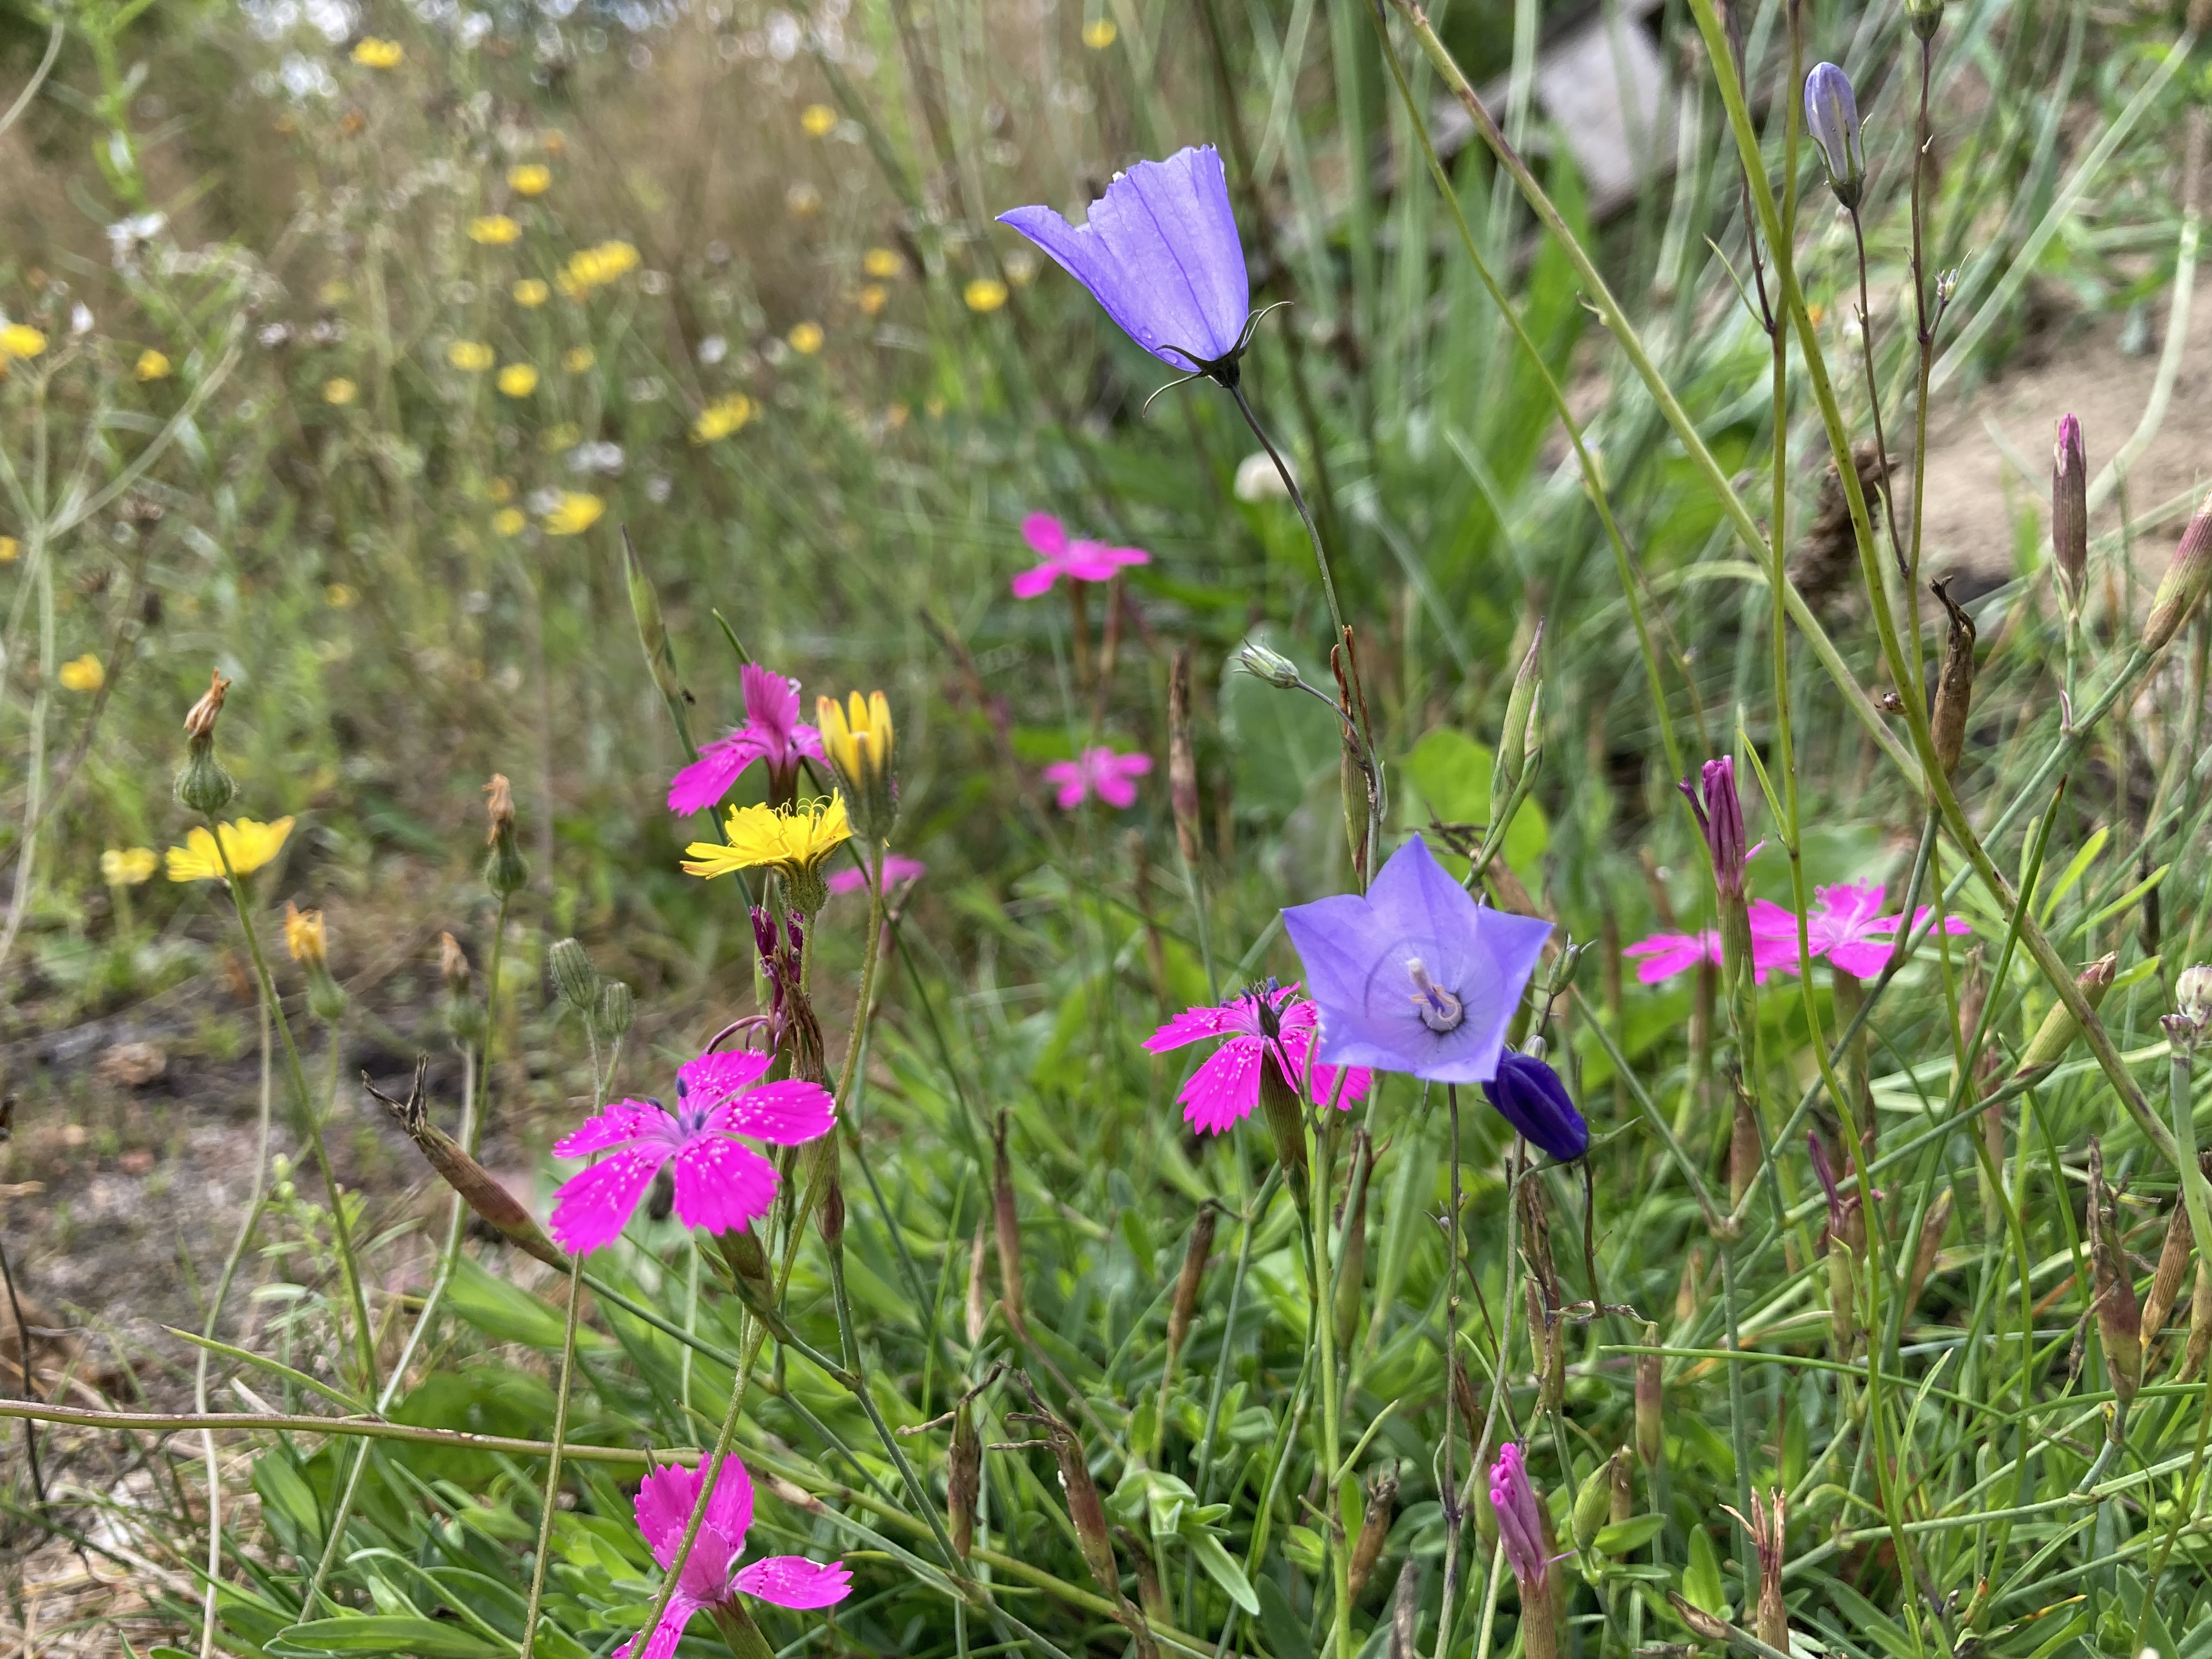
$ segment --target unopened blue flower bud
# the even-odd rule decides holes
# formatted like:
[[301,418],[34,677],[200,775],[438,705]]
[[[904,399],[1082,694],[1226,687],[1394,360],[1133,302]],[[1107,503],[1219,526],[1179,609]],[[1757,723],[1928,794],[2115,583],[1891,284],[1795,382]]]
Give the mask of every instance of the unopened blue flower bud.
[[1839,202],[1848,209],[1856,210],[1864,184],[1865,166],[1854,90],[1847,75],[1834,64],[1823,62],[1815,65],[1807,77],[1804,88],[1804,108],[1808,131],[1822,151],[1830,185]]
[[1492,1106],[1533,1144],[1562,1162],[1577,1158],[1589,1148],[1589,1129],[1558,1074],[1545,1060],[1509,1050],[1501,1054],[1495,1078],[1481,1085]]

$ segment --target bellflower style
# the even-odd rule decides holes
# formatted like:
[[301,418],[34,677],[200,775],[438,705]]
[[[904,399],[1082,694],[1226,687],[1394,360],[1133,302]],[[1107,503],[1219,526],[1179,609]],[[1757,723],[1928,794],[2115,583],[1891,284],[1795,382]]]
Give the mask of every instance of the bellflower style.
[[727,1455],[716,1465],[691,1468],[671,1465],[653,1470],[643,1479],[634,1509],[641,1533],[664,1571],[675,1559],[697,1501],[702,1479],[712,1477],[713,1486],[694,1545],[658,1626],[641,1645],[635,1638],[617,1650],[614,1659],[672,1659],[694,1613],[733,1604],[740,1593],[792,1609],[810,1610],[834,1605],[850,1594],[850,1571],[840,1563],[823,1564],[797,1556],[768,1557],[738,1565],[752,1517],[755,1495],[748,1473],[736,1455]]
[[1153,356],[1175,368],[1206,373],[1233,386],[1250,315],[1247,271],[1218,151],[1210,146],[1183,149],[1164,161],[1144,161],[1115,178],[1079,228],[1048,206],[1024,206],[999,216],[1000,220],[1026,236],[1087,289],[1118,325]]
[[1506,1030],[1553,926],[1548,922],[1478,906],[1415,836],[1389,859],[1364,896],[1340,895],[1285,909],[1283,916],[1320,1016],[1318,1059],[1328,1064],[1401,1072],[1442,1083],[1488,1082],[1497,1075]]
[[[1893,953],[1894,935],[1905,922],[1902,914],[1881,915],[1885,890],[1882,884],[1840,884],[1817,889],[1818,908],[1807,917],[1807,939],[1812,957],[1826,958],[1835,968],[1861,981],[1877,977]],[[1791,910],[1761,899],[1750,905],[1749,916],[1754,943],[1754,959],[1763,966],[1793,972],[1799,971],[1796,919]],[[1960,917],[1946,916],[1945,930],[1954,936],[1971,933],[1971,925]],[[1912,927],[1923,926],[1934,908],[1923,906],[1914,914]]]
[[1244,992],[1218,1006],[1193,1006],[1158,1029],[1143,1044],[1147,1053],[1161,1054],[1219,1036],[1228,1039],[1196,1070],[1178,1096],[1185,1121],[1200,1133],[1218,1134],[1249,1115],[1259,1102],[1262,1068],[1270,1065],[1293,1094],[1304,1094],[1310,1080],[1312,1098],[1346,1109],[1367,1094],[1371,1079],[1366,1069],[1348,1069],[1339,1090],[1336,1067],[1311,1062],[1310,1051],[1316,1016],[1314,1005],[1298,994],[1298,987],[1269,983]]
[[1032,514],[1024,519],[1020,531],[1030,547],[1040,556],[1041,563],[1012,578],[1011,589],[1015,597],[1026,599],[1043,595],[1062,574],[1072,581],[1099,582],[1111,580],[1121,568],[1150,563],[1151,554],[1134,547],[1111,547],[1092,540],[1071,538],[1059,520],[1045,514]]
[[1830,185],[1839,203],[1855,212],[1863,187],[1865,171],[1860,124],[1853,87],[1844,70],[1832,63],[1818,63],[1807,76],[1802,96],[1808,131],[1821,149]]
[[769,771],[771,799],[790,799],[801,757],[822,757],[821,738],[816,728],[799,723],[799,683],[751,663],[742,669],[741,679],[746,717],[744,723],[702,748],[698,760],[680,770],[672,780],[666,799],[670,811],[684,816],[715,806],[745,770],[757,762],[765,762]]
[[1075,760],[1052,763],[1043,769],[1043,781],[1055,787],[1057,804],[1063,811],[1074,811],[1093,795],[1115,810],[1125,810],[1134,804],[1137,793],[1134,780],[1150,773],[1153,763],[1151,756],[1140,752],[1120,753],[1101,745],[1084,749]]
[[1697,783],[1685,778],[1678,786],[1687,798],[1705,835],[1717,889],[1723,899],[1742,900],[1744,890],[1744,866],[1749,856],[1741,799],[1735,784],[1731,756],[1704,763]]
[[662,1165],[672,1167],[674,1215],[682,1224],[718,1233],[736,1231],[769,1212],[777,1187],[775,1166],[736,1136],[790,1146],[814,1139],[835,1127],[835,1100],[820,1085],[793,1079],[762,1084],[771,1058],[768,1053],[741,1051],[704,1054],[678,1068],[675,1114],[652,1100],[618,1101],[555,1145],[554,1155],[565,1158],[609,1154],[565,1182],[557,1194],[550,1230],[564,1249],[582,1254],[617,1238]]
[[1562,1163],[1581,1157],[1590,1143],[1588,1127],[1556,1072],[1542,1059],[1508,1050],[1501,1054],[1495,1077],[1481,1085],[1491,1105],[1528,1140]]

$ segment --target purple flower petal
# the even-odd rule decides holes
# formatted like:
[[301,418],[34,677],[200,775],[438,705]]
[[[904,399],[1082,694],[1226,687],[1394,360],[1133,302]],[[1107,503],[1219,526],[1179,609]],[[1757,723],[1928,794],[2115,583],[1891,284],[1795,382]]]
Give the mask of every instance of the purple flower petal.
[[1500,1057],[1496,1078],[1482,1085],[1490,1104],[1529,1141],[1560,1162],[1571,1162],[1589,1149],[1589,1129],[1556,1072],[1543,1060],[1507,1050]]
[[799,1145],[829,1133],[835,1125],[835,1099],[828,1090],[818,1085],[800,1079],[787,1079],[757,1087],[715,1109],[706,1127],[709,1133],[732,1132],[780,1145]]
[[656,1103],[626,1099],[611,1104],[554,1145],[552,1155],[562,1158],[576,1158],[648,1139],[662,1139],[672,1145],[677,1138],[674,1119]]
[[850,1571],[841,1563],[817,1564],[799,1556],[766,1557],[746,1565],[736,1574],[735,1589],[788,1609],[811,1609],[830,1606],[844,1599],[850,1592]]
[[673,1157],[675,1217],[683,1225],[717,1233],[739,1231],[773,1208],[777,1184],[775,1167],[758,1153],[738,1141],[719,1134],[703,1133],[690,1139]]
[[653,1175],[670,1158],[673,1148],[664,1143],[650,1143],[615,1153],[571,1178],[558,1190],[550,1226],[554,1238],[568,1250],[582,1255],[618,1238]]

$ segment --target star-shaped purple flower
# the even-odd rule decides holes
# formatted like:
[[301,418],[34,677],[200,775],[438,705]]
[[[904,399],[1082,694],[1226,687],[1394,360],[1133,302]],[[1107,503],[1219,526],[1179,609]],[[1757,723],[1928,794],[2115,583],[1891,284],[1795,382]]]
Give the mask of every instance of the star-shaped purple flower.
[[703,744],[697,760],[678,772],[672,781],[667,799],[671,811],[685,815],[714,807],[741,775],[756,762],[764,762],[769,769],[771,800],[790,799],[801,757],[822,757],[821,738],[817,728],[799,722],[799,683],[751,663],[740,670],[746,720],[723,737]]
[[1175,368],[1220,373],[1231,380],[1250,313],[1248,276],[1220,155],[1211,145],[1184,149],[1163,161],[1143,161],[1115,178],[1079,228],[1048,206],[1024,206],[1000,215],[998,219],[1025,235],[1085,286],[1118,325],[1150,354]]
[[1479,906],[1415,836],[1389,859],[1365,896],[1340,895],[1284,910],[1285,926],[1304,965],[1307,988],[1320,1012],[1319,1060],[1330,1065],[1366,1066],[1449,1083],[1486,1083],[1497,1076],[1505,1032],[1553,925]]

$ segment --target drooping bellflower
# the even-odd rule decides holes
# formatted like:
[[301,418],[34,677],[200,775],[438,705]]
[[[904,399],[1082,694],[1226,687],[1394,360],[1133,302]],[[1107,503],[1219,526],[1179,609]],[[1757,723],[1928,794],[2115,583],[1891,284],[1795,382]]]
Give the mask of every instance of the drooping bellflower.
[[564,1248],[580,1254],[601,1247],[617,1237],[663,1164],[672,1170],[674,1213],[682,1224],[718,1233],[736,1231],[770,1211],[778,1182],[774,1164],[735,1137],[742,1136],[777,1145],[799,1145],[830,1132],[835,1122],[835,1100],[819,1084],[793,1079],[762,1083],[772,1056],[761,1051],[705,1053],[678,1068],[676,1110],[672,1115],[654,1100],[626,1099],[614,1103],[555,1145],[554,1156],[567,1158],[609,1154],[566,1182],[557,1194],[550,1230]]
[[1310,1079],[1312,1098],[1346,1109],[1366,1095],[1371,1080],[1368,1071],[1352,1067],[1337,1088],[1337,1067],[1310,1062],[1316,1010],[1296,987],[1270,983],[1242,993],[1218,1006],[1192,1006],[1158,1029],[1143,1044],[1147,1053],[1160,1054],[1216,1037],[1227,1038],[1194,1073],[1178,1097],[1185,1121],[1200,1133],[1218,1134],[1249,1115],[1260,1099],[1264,1071],[1268,1067],[1293,1094],[1303,1093]]
[[740,672],[746,720],[723,737],[702,746],[698,760],[679,770],[671,782],[667,800],[670,811],[684,816],[715,806],[745,770],[758,761],[769,768],[771,803],[787,803],[793,798],[798,768],[802,757],[822,757],[823,750],[817,729],[799,723],[799,683],[749,663]]
[[1086,288],[1116,323],[1152,356],[1176,368],[1207,373],[1225,385],[1234,385],[1250,313],[1248,276],[1220,156],[1211,145],[1182,149],[1163,161],[1143,161],[1115,178],[1079,228],[1048,206],[1024,206],[998,216],[1034,242]]
[[1821,149],[1831,188],[1844,208],[1856,210],[1863,188],[1865,171],[1862,137],[1854,89],[1845,71],[1831,62],[1818,63],[1807,76],[1803,94],[1805,117],[1808,131]]
[[712,1487],[692,1548],[657,1626],[641,1644],[635,1638],[617,1650],[614,1659],[672,1659],[693,1615],[702,1610],[713,1614],[735,1607],[740,1593],[793,1609],[809,1610],[834,1605],[850,1594],[850,1571],[841,1563],[822,1564],[798,1556],[764,1557],[739,1567],[738,1559],[753,1516],[754,1493],[749,1474],[736,1455],[727,1455],[716,1465],[662,1467],[644,1477],[634,1508],[641,1533],[664,1571],[674,1561],[698,1498],[702,1480],[712,1479]]

